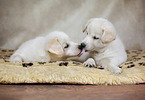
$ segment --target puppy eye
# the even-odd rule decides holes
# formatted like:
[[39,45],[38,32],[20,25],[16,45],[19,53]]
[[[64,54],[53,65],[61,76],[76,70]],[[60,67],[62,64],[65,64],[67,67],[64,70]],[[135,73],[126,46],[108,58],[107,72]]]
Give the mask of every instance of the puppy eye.
[[100,39],[98,37],[94,36],[93,39]]
[[65,44],[67,45],[63,48],[68,48],[69,46],[69,44]]

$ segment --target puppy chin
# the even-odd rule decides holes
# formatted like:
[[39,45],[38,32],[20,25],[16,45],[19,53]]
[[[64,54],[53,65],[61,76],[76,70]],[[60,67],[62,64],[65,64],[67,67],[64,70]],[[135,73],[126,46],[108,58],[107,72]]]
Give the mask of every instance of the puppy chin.
[[67,54],[64,56],[70,57],[74,57],[78,55],[79,53],[75,54]]

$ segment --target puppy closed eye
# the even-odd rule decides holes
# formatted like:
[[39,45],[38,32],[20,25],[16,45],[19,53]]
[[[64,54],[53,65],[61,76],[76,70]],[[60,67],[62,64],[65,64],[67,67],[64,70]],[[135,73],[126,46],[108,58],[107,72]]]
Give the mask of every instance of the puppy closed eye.
[[67,45],[63,48],[68,48],[69,46],[69,44],[65,44]]
[[98,37],[94,36],[94,37],[92,38],[96,40],[100,38]]

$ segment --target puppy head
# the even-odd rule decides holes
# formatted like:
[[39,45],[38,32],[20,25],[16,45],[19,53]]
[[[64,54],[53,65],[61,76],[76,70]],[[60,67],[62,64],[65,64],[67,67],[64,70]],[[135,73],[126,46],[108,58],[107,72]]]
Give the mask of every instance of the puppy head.
[[65,42],[63,47],[64,49],[64,55],[68,57],[76,56],[82,51],[77,47],[80,45],[71,41],[67,41],[69,42]]
[[67,56],[65,57],[77,56],[80,52],[80,50],[78,48],[78,44],[71,41],[69,37],[63,32],[60,32],[56,31],[51,33],[46,37],[47,39],[46,46],[46,50],[51,53],[57,55],[58,57]]
[[100,49],[104,47],[109,43],[110,43],[114,40],[116,39],[115,29],[113,25],[108,20],[101,18],[92,18],[94,19],[90,19],[85,26],[83,30],[83,32],[87,34],[86,38],[81,42],[84,43],[86,46],[86,50],[90,50],[92,51]]

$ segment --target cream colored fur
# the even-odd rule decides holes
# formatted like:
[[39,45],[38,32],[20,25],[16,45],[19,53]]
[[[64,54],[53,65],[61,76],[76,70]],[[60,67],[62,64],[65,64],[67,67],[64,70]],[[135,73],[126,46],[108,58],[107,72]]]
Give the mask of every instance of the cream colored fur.
[[83,61],[85,56],[92,57],[85,62],[84,63],[85,66],[91,66],[89,65],[96,66],[96,63],[98,66],[102,66],[104,67],[110,71],[114,73],[121,73],[122,69],[117,66],[119,65],[127,60],[127,55],[125,51],[124,45],[123,44],[116,33],[116,31],[112,23],[107,20],[103,18],[92,18],[94,19],[90,19],[85,26],[83,32],[88,34],[82,42],[83,43],[87,46],[83,48],[89,52],[89,56],[85,54],[80,57],[79,60]]
[[54,63],[48,63],[44,65],[35,65],[25,68],[27,67],[23,67],[19,64],[9,63],[5,63],[0,61],[0,83],[43,83],[58,83],[77,84],[86,84],[105,85],[118,85],[131,84],[144,83],[145,81],[145,67],[141,66],[137,66],[133,68],[126,68],[124,64],[123,71],[121,74],[114,74],[109,71],[105,70],[101,70],[96,68],[88,68],[81,65],[76,65],[71,62],[69,62],[68,66],[58,66],[60,62]]
[[80,50],[78,48],[78,44],[71,41],[70,42],[70,38],[63,32],[55,31],[50,33],[46,36],[41,36],[37,37],[34,39],[24,42],[16,51],[10,58],[10,61],[13,62],[43,62],[47,62],[51,60],[63,60],[67,58],[67,57],[76,56],[79,54]]

